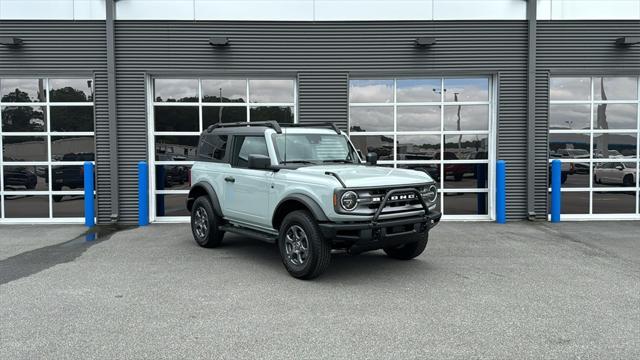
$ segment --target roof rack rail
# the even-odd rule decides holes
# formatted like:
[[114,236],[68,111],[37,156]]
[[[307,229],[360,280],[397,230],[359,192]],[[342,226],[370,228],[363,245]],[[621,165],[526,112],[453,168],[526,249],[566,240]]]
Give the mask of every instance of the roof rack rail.
[[244,122],[224,123],[218,123],[211,125],[207,128],[207,132],[211,132],[212,130],[217,128],[236,127],[262,126],[269,127],[273,129],[278,133],[282,133],[282,130],[279,124],[275,121],[271,120],[271,121]]
[[287,127],[327,127],[333,129],[336,133],[340,134],[340,130],[335,123],[329,122],[301,122],[303,123],[285,124],[282,126]]

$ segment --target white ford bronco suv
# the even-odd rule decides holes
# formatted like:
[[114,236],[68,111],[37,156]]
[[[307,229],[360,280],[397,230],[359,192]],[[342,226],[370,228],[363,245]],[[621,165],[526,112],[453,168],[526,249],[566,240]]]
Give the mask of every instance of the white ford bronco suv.
[[365,163],[347,136],[334,125],[327,123],[313,123],[281,125],[274,121],[247,123],[223,123],[212,125],[202,133],[199,142],[196,161],[191,170],[191,188],[186,203],[191,215],[192,234],[201,247],[215,247],[220,245],[225,232],[231,232],[277,244],[285,267],[292,276],[308,280],[319,275],[328,267],[332,249],[342,249],[354,254],[369,250],[382,249],[391,257],[406,260],[419,256],[427,246],[429,229],[439,222],[441,215],[436,209],[437,187],[431,177],[425,172],[376,166],[377,154],[369,153]]

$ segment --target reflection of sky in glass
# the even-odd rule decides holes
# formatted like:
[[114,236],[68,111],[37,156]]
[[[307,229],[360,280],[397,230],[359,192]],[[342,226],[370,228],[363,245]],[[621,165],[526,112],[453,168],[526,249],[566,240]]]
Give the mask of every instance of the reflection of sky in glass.
[[[45,81],[36,79],[0,79],[0,91],[3,102],[11,101],[26,102],[33,102],[44,101],[45,87]],[[19,92],[26,93],[25,98],[16,99],[15,96],[16,88]]]
[[349,101],[353,103],[388,103],[393,101],[393,80],[351,80],[349,87]]
[[[445,106],[444,113],[444,130],[481,130],[486,131],[488,130],[489,110],[488,105],[464,105],[460,106],[451,105]],[[460,129],[458,129],[458,109],[460,109]]]
[[[611,129],[636,129],[638,125],[637,124],[638,113],[637,112],[637,104],[603,104],[594,106],[594,129],[602,129],[606,128]],[[599,113],[605,114],[603,116],[599,115]]]
[[231,101],[236,102],[246,102],[246,80],[220,79],[221,80],[207,79],[202,79],[202,93],[203,101],[217,102],[221,102],[220,97],[222,95],[222,102],[227,102]]
[[455,101],[455,93],[458,93],[458,102],[469,101],[488,101],[488,78],[453,78],[453,79],[444,79],[445,101],[447,102],[451,102]]
[[440,106],[398,106],[396,111],[397,125],[397,131],[436,131],[440,130]]
[[[92,101],[93,95],[93,80],[77,78],[78,79],[49,79],[50,101],[55,102],[65,102]],[[72,88],[76,92],[73,94],[69,94],[67,88]],[[63,91],[60,89],[66,89]]]
[[396,100],[398,102],[439,102],[441,99],[440,91],[441,85],[441,79],[397,79],[396,84],[397,91]]
[[376,107],[350,107],[350,126],[352,131],[393,131],[393,107],[389,106],[390,107],[385,106],[383,107],[380,106]]
[[550,100],[589,100],[591,91],[590,78],[566,77],[552,77],[550,81]]
[[594,100],[603,100],[602,87],[602,83],[604,83],[604,97],[608,100],[638,100],[638,79],[635,77],[606,77],[603,79],[597,76],[594,80]]
[[198,92],[198,81],[195,79],[154,79],[154,97],[155,101],[180,101],[197,102]]
[[549,118],[549,125],[551,129],[589,129],[590,115],[590,104],[556,104],[554,105],[550,105]]
[[291,80],[263,79],[258,80],[249,80],[249,87],[250,101],[253,103],[294,103],[294,86],[295,82]]

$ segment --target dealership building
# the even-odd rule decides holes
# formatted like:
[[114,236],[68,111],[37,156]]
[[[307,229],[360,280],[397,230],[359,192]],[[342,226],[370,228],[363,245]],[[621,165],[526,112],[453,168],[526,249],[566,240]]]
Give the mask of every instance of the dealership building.
[[199,133],[211,124],[221,122],[276,120],[282,123],[333,122],[348,133],[352,141],[363,153],[377,152],[382,165],[428,172],[439,182],[440,209],[448,220],[495,220],[496,160],[506,161],[506,220],[548,220],[549,208],[550,160],[562,160],[562,219],[640,219],[639,198],[640,78],[640,0],[233,0],[0,0],[0,223],[83,222],[83,163],[91,160],[95,165],[96,222],[138,223],[138,162],[148,161],[150,221],[188,221],[185,201]]

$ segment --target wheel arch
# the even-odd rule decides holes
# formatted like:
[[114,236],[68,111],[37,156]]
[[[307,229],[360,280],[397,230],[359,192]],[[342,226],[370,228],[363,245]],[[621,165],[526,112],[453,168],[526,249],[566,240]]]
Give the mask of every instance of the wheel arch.
[[287,214],[296,210],[304,210],[309,211],[316,220],[320,222],[325,222],[329,220],[319,204],[313,199],[307,195],[303,194],[291,194],[281,200],[275,208],[272,219],[272,225],[275,230],[279,229],[280,225]]
[[211,185],[205,182],[199,182],[192,186],[187,197],[186,206],[189,212],[191,212],[195,199],[201,196],[207,196],[211,201],[213,209],[216,215],[221,217],[223,216],[219,200],[215,191]]

